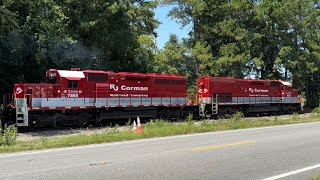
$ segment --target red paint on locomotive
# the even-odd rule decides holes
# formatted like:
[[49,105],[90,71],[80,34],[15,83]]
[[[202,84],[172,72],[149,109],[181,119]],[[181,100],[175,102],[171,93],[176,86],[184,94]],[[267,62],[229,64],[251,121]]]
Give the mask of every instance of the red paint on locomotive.
[[298,97],[298,93],[296,89],[294,89],[290,83],[282,81],[276,80],[261,80],[243,79],[239,79],[220,77],[199,77],[197,83],[198,89],[198,93],[203,97],[210,97],[217,94],[222,95],[220,96],[226,95],[230,95],[234,97]]
[[119,107],[138,107],[149,106],[182,107],[186,105],[187,80],[184,76],[164,74],[149,74],[122,72],[117,73],[113,72],[90,70],[80,71],[76,69],[72,71],[49,69],[46,74],[46,83],[40,84],[14,84],[14,90],[17,112],[17,118],[18,126],[28,126],[28,112],[33,111],[63,110],[63,112],[67,109],[73,110],[84,109],[96,109],[103,108],[105,109]]
[[199,101],[202,106],[200,106],[200,115],[205,117],[205,114],[213,115],[222,114],[232,114],[238,111],[244,112],[245,114],[252,113],[289,112],[301,110],[301,98],[298,94],[297,90],[293,88],[291,83],[277,80],[262,80],[242,79],[238,79],[222,77],[210,77],[206,76],[198,78],[197,84]]

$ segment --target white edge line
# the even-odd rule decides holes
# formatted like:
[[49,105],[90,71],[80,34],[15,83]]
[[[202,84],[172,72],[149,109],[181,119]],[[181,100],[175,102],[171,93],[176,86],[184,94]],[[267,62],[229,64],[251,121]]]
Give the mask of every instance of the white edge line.
[[37,150],[25,152],[20,152],[4,154],[2,156],[0,153],[0,158],[10,157],[17,156],[26,155],[37,154],[53,152],[63,151],[74,150],[90,148],[107,146],[116,145],[127,144],[131,144],[141,142],[148,142],[157,140],[178,139],[176,138],[192,137],[206,135],[220,134],[227,133],[233,133],[247,131],[252,131],[266,129],[278,128],[296,126],[300,126],[314,124],[320,124],[320,122],[311,122],[309,123],[293,124],[263,127],[245,129],[231,130],[222,131],[214,132],[199,133],[195,134],[180,135],[164,137],[154,138],[136,140],[132,140],[119,142],[114,142],[97,144],[85,145],[72,147],[56,148],[45,150]]
[[316,164],[318,165],[311,166],[304,168],[293,171],[286,173],[275,176],[268,178],[262,180],[274,180],[278,179],[292,175],[296,174],[310,170],[315,169],[320,167],[320,164]]

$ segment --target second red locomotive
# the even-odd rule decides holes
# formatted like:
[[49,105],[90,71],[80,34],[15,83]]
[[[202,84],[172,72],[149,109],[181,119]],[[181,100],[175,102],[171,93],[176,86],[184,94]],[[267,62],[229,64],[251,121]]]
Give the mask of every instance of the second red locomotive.
[[301,99],[296,89],[294,89],[290,83],[277,80],[261,80],[239,79],[220,77],[200,77],[198,80],[198,93],[200,97],[200,116],[210,116],[229,114],[233,114],[238,111],[245,113],[243,114],[262,113],[286,113],[297,112],[301,110]]

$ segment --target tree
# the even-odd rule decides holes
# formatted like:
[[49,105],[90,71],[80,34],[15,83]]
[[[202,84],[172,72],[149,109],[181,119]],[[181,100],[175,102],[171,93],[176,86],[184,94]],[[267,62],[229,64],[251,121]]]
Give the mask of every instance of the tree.
[[139,40],[142,36],[149,36],[150,38],[155,36],[155,29],[159,23],[154,18],[154,12],[151,10],[156,7],[156,2],[120,0],[105,1],[99,0],[94,2],[85,0],[84,1],[72,0],[67,0],[64,9],[64,11],[69,18],[68,31],[71,33],[73,38],[78,40],[83,46],[89,49],[96,49],[100,52],[96,62],[96,69],[105,69],[117,71],[136,71],[144,67],[144,64],[141,64],[137,58],[135,53],[139,53],[139,58],[151,55],[149,52],[140,52],[142,50]]
[[83,69],[98,69],[120,71],[135,71],[150,72],[154,56],[155,46],[153,42],[149,43],[156,37],[155,29],[159,23],[154,18],[154,14],[153,10],[158,3],[141,0],[131,0],[93,1],[64,0],[60,1],[48,0],[33,1],[29,0],[21,1],[5,0],[0,2],[0,74],[2,77],[0,81],[1,85],[0,93],[5,92],[10,92],[14,83],[23,82],[39,82],[43,80],[44,71],[50,68],[63,69],[68,69],[72,67],[79,67]]
[[195,47],[200,43],[204,44],[202,49],[210,47],[212,57],[205,61],[201,61],[194,55],[195,68],[199,67],[200,74],[206,74],[218,76],[228,76],[240,78],[247,76],[263,79],[278,79],[291,80],[296,88],[297,86],[303,95],[304,91],[311,105],[318,104],[319,94],[318,75],[319,77],[319,22],[320,18],[319,13],[319,5],[318,1],[298,0],[291,1],[287,0],[234,0],[230,1],[224,0],[220,1],[198,0],[162,0],[164,4],[176,5],[168,15],[176,19],[183,26],[191,24],[193,28],[187,41],[189,50]]
[[174,35],[170,35],[169,40],[165,45],[163,49],[159,51],[155,58],[155,63],[154,70],[159,73],[163,73],[178,74],[186,76],[190,76],[190,69],[188,69],[187,65],[190,64],[186,61],[188,60],[187,55],[188,50],[183,42],[179,42],[178,36]]
[[[155,59],[154,67],[154,71],[161,73],[179,74],[188,77],[188,81],[189,91],[195,91],[195,83],[198,76],[212,74],[214,70],[212,63],[211,65],[212,56],[210,52],[210,47],[207,43],[203,42],[197,42],[193,47],[189,48],[189,43],[185,40],[180,41],[176,35],[170,35],[169,41],[165,44],[164,48],[157,53]],[[195,66],[197,60],[201,65],[199,67]],[[202,74],[198,74],[198,72],[202,72]]]
[[[169,15],[174,18],[177,18],[179,22],[182,22],[182,25],[193,24],[193,30],[191,33],[190,42],[190,48],[194,47],[199,42],[205,42],[210,48],[212,56],[211,61],[214,62],[207,61],[206,64],[202,64],[199,60],[195,59],[195,64],[197,70],[199,66],[204,66],[214,68],[212,75],[224,76],[243,77],[246,72],[248,72],[247,65],[250,57],[246,48],[249,42],[247,39],[248,34],[245,26],[250,17],[250,14],[246,14],[252,7],[252,2],[244,1],[240,0],[236,1],[207,1],[203,0],[199,1],[189,0],[165,0],[164,4],[176,4],[176,7],[171,11]],[[201,74],[204,72],[200,72],[197,74]]]
[[0,94],[3,94],[5,92],[10,92],[12,85],[19,76],[19,65],[21,62],[14,58],[19,58],[19,53],[15,53],[21,51],[21,47],[19,45],[21,41],[15,41],[14,35],[16,36],[19,29],[19,23],[16,14],[7,7],[13,2],[9,1],[1,1],[0,4],[0,78]]

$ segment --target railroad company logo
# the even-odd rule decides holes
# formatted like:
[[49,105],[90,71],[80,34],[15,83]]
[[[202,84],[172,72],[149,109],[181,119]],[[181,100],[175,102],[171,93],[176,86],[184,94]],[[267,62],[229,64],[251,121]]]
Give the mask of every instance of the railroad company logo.
[[270,91],[263,89],[249,88],[249,91],[252,93],[267,93]]
[[148,87],[133,87],[122,85],[121,84],[120,88],[114,84],[110,84],[109,88],[112,90],[117,91],[121,90],[122,91],[148,91]]
[[63,90],[63,93],[69,93],[67,94],[74,93],[82,93],[82,91],[81,90],[77,91],[79,90]]
[[207,93],[208,91],[208,89],[204,88],[206,89],[200,89],[199,88],[198,93]]
[[23,92],[23,91],[19,86],[16,90],[16,94],[19,94]]

